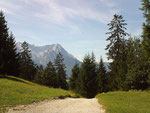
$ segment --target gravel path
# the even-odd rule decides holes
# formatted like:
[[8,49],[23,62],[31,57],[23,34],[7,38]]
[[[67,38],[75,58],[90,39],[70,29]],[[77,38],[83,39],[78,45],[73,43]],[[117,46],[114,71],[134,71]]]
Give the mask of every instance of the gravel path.
[[76,98],[78,99],[72,98],[68,98],[64,99],[56,99],[48,100],[37,103],[31,104],[32,105],[23,106],[19,106],[15,108],[11,109],[10,109],[8,113],[104,113],[104,110],[100,104],[99,104],[97,99],[96,98],[90,99]]

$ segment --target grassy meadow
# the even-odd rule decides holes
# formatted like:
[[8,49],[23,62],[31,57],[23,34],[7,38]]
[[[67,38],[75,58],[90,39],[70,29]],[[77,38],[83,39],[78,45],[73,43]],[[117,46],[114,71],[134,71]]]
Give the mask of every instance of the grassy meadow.
[[76,95],[71,92],[70,92],[60,89],[56,89],[43,86],[39,85],[36,84],[28,81],[26,81],[22,79],[10,76],[8,76],[4,78],[0,78],[0,113],[5,110],[6,107],[10,107],[22,104],[28,104],[34,102],[43,100],[48,98],[55,97],[66,96],[71,95],[75,96]]
[[130,91],[126,92],[122,91],[118,91],[114,92],[111,92],[99,94],[95,97],[98,98],[100,104],[102,104],[107,113],[150,113],[150,91]]

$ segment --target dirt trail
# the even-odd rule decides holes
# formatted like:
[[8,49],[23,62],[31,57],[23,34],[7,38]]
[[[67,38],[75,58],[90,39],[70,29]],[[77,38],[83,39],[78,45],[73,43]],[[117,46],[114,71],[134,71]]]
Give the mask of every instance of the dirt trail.
[[76,98],[78,99],[72,98],[67,98],[65,99],[54,99],[40,102],[25,106],[19,106],[15,108],[11,109],[10,109],[8,113],[104,113],[104,110],[100,104],[99,104],[97,99],[96,98],[90,99]]

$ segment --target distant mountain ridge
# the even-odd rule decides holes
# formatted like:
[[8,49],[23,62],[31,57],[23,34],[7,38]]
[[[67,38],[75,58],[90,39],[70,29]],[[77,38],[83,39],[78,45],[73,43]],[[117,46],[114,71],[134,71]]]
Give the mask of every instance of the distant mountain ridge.
[[[46,67],[49,61],[55,62],[54,61],[55,59],[57,54],[60,52],[63,56],[64,60],[64,64],[66,65],[66,73],[68,76],[68,78],[71,74],[71,71],[75,63],[78,63],[80,66],[82,62],[81,62],[72,55],[65,50],[60,44],[54,44],[42,46],[37,46],[29,44],[29,49],[30,49],[32,54],[32,58],[35,64],[39,65],[43,65],[43,67]],[[21,47],[22,42],[21,44],[21,42],[17,42],[16,46],[18,51],[20,51]],[[108,67],[109,63],[108,62],[104,62],[104,64],[106,68],[107,71],[109,71]],[[98,63],[97,64],[98,66]]]
[[[32,56],[33,61],[38,65],[40,65],[40,64],[44,66],[45,68],[47,64],[50,61],[54,62],[55,59],[57,54],[60,52],[63,56],[64,60],[64,64],[66,65],[66,72],[68,76],[71,74],[71,70],[75,63],[81,64],[81,62],[72,55],[65,50],[60,44],[56,44],[41,46],[37,46],[29,44],[29,49],[31,50]],[[17,46],[17,50],[20,51],[21,47],[21,44],[23,44],[19,42],[15,45]]]

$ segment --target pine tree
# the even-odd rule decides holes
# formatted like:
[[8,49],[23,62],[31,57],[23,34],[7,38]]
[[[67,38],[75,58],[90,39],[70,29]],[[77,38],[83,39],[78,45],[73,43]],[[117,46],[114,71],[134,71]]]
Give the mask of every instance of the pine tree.
[[47,66],[43,73],[42,77],[43,83],[42,81],[43,85],[54,87],[58,87],[56,86],[57,84],[56,85],[57,82],[57,76],[56,71],[51,61],[47,64]]
[[97,79],[96,81],[97,78],[96,67],[94,54],[93,53],[91,57],[89,54],[85,56],[82,64],[80,70],[78,80],[78,84],[77,89],[79,90],[78,92],[82,95],[86,97],[90,98],[95,96],[97,92],[97,81],[96,83]]
[[73,68],[72,70],[72,74],[69,81],[69,88],[72,90],[76,91],[77,89],[77,80],[79,75],[79,71],[80,69],[78,64],[76,63]]
[[55,67],[57,75],[57,87],[59,87],[63,89],[68,89],[68,85],[66,81],[66,76],[65,67],[66,69],[64,62],[63,64],[64,59],[61,53],[60,53],[56,56],[55,63]]
[[97,78],[98,86],[97,90],[98,88],[98,93],[100,93],[108,91],[107,86],[108,83],[107,78],[106,68],[105,68],[102,57],[101,57],[99,65],[97,72]]
[[111,89],[114,90],[120,89],[124,89],[124,84],[125,76],[127,71],[126,62],[126,44],[125,37],[129,34],[124,31],[126,30],[125,25],[127,25],[123,19],[122,15],[116,15],[115,13],[113,20],[107,25],[110,26],[109,30],[110,32],[105,33],[111,35],[106,40],[111,42],[107,45],[106,50],[108,50],[107,56],[108,54],[108,59],[110,59],[113,61],[110,64],[110,68],[111,72],[109,73],[111,77]]
[[31,55],[31,51],[29,50],[28,43],[24,41],[22,45],[22,48],[20,54],[20,64],[21,68],[20,69],[20,74],[22,75],[19,75],[23,78],[31,81],[34,80],[34,76],[36,72],[35,64],[34,63],[31,58],[32,56]]
[[[142,47],[144,50],[144,56],[147,57],[148,61],[147,60],[147,64],[144,65],[147,65],[148,69],[147,72],[148,70],[149,76],[149,82],[150,80],[150,1],[148,0],[142,0],[142,3],[143,7],[141,9],[143,12],[144,17],[146,18],[146,22],[144,23],[143,24],[143,28],[142,39],[143,37],[142,43]],[[150,85],[150,82],[149,83]]]
[[8,61],[7,56],[8,56],[7,53],[7,40],[9,35],[8,30],[7,23],[5,19],[5,17],[2,11],[0,11],[0,74],[6,74],[7,72],[6,73],[7,69],[7,59]]
[[42,65],[36,67],[37,71],[34,78],[34,82],[40,84],[44,83],[43,82],[43,78],[42,75],[43,77],[43,72],[44,70]]
[[141,43],[140,39],[136,38],[130,38],[128,41],[127,45],[128,51],[128,55],[127,59],[128,69],[126,77],[126,90],[135,89],[139,90],[143,90],[147,88],[148,86],[148,74],[147,72],[148,68],[146,64],[147,60],[147,59],[144,55],[143,49],[141,47]]
[[6,70],[7,74],[17,76],[19,75],[19,53],[17,53],[16,45],[15,42],[13,34],[11,33],[7,41],[8,41],[7,49],[7,53],[8,57],[6,58],[8,58],[7,65],[7,72]]
[[19,62],[18,64],[19,56],[19,55],[16,50],[16,46],[14,37],[12,33],[11,32],[9,36],[9,33],[6,20],[5,21],[5,17],[2,11],[0,13],[0,74],[7,74],[15,76],[18,76],[19,72],[18,67],[19,69]]
[[106,33],[106,34],[110,34],[110,35],[107,39],[107,41],[110,41],[110,44],[107,45],[106,50],[108,50],[107,56],[108,54],[108,59],[116,60],[119,56],[120,54],[120,52],[122,45],[123,42],[126,35],[127,37],[128,33],[125,32],[126,28],[124,26],[128,24],[124,23],[126,21],[124,20],[123,19],[122,15],[116,15],[115,13],[113,20],[107,25],[110,26],[109,31],[111,31]]

